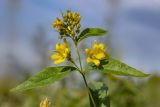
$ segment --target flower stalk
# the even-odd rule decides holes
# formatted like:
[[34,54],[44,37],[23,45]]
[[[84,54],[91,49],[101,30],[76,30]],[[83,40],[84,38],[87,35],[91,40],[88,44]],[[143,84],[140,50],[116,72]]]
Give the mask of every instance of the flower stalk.
[[[56,54],[52,55],[52,59],[57,61],[53,62],[56,64],[58,64],[64,62],[65,60],[66,59],[74,65],[82,76],[86,87],[88,91],[90,98],[94,106],[95,107],[96,107],[96,104],[94,100],[89,87],[87,83],[87,81],[85,77],[85,71],[83,69],[80,52],[79,53],[78,44],[79,42],[75,39],[77,38],[80,31],[80,23],[81,17],[78,12],[76,12],[72,13],[69,9],[66,14],[64,13],[62,13],[62,20],[58,18],[57,17],[54,23],[53,22],[53,27],[57,29],[59,33],[61,38],[60,39],[64,38],[65,40],[64,42],[64,46],[61,44],[57,44],[56,47],[56,51],[54,52],[58,52]],[[101,61],[102,60],[107,57],[106,56],[104,46],[104,44],[98,44],[96,40],[95,40],[93,45],[93,49],[87,49],[85,50],[88,56],[87,60],[86,58],[87,63],[93,62],[96,66],[99,66]],[[74,44],[78,58],[79,64],[79,66],[72,60],[70,51],[68,47],[68,45],[65,45],[66,44],[69,44],[66,42],[66,38],[68,37],[71,38]]]
[[92,95],[89,88],[87,81],[85,77],[85,72],[83,70],[81,59],[80,53],[78,49],[78,45],[75,41],[75,45],[78,57],[80,66],[80,70],[79,71],[83,78],[85,85],[87,89],[92,102],[93,102],[94,107],[96,107],[96,105]]

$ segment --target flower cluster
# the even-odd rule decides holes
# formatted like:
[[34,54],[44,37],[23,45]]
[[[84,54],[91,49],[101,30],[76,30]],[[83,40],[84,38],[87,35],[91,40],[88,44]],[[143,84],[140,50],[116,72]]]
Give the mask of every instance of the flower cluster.
[[73,37],[80,32],[80,25],[81,27],[80,23],[81,17],[79,13],[77,12],[72,13],[69,9],[66,14],[64,13],[62,13],[62,18],[63,18],[62,20],[57,17],[53,24],[53,27],[57,29],[60,34],[60,37],[63,38],[65,36],[71,36]]

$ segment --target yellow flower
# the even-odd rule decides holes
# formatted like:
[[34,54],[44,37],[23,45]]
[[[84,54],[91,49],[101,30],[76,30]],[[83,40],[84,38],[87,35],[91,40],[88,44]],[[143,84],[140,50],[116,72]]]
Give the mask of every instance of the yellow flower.
[[59,64],[65,61],[65,60],[69,55],[69,51],[68,44],[66,40],[64,40],[64,45],[60,43],[57,43],[56,46],[56,50],[53,51],[57,53],[51,56],[51,59],[55,60],[54,63],[55,64]]
[[106,56],[104,46],[104,44],[100,43],[102,44],[97,44],[97,42],[98,41],[94,40],[93,49],[91,50],[87,49],[85,50],[88,56],[87,61],[86,59],[87,63],[92,62],[97,66],[101,65],[100,64],[100,60],[104,59]]
[[40,107],[50,107],[48,106],[52,103],[47,99],[49,98],[45,98],[42,102],[41,100]]
[[59,29],[59,30],[62,29],[64,24],[63,21],[58,18],[57,17],[53,24],[53,27]]

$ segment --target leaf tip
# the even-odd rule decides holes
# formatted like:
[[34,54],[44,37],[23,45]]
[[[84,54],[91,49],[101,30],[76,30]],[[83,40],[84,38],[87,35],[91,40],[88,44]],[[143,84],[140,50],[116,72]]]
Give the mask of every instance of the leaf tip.
[[152,74],[144,74],[144,77],[150,76]]

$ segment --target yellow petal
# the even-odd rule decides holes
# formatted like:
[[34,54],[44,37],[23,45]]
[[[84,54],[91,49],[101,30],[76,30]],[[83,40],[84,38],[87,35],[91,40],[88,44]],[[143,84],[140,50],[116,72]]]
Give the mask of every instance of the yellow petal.
[[64,48],[60,50],[58,50],[58,52],[59,54],[66,58],[67,57],[69,53],[69,49],[68,48]]
[[88,62],[86,63],[92,62],[92,59],[88,57],[86,61]]
[[100,65],[100,61],[96,59],[93,60],[93,61],[96,66],[99,66]]
[[56,46],[56,50],[57,52],[62,54],[64,52],[65,48],[63,44],[57,43]]
[[99,44],[99,48],[103,50],[104,50],[104,44],[100,43],[102,44]]
[[65,48],[65,53],[68,54],[69,53],[69,49],[67,48]]
[[54,64],[59,64],[65,61],[65,58],[60,58],[62,59],[55,60]]
[[89,52],[89,49],[87,48],[86,47],[85,51],[88,55]]
[[98,45],[96,40],[94,40],[93,48],[94,50],[98,49]]
[[64,53],[62,54],[65,59],[68,55],[68,53]]
[[62,44],[58,43],[56,45],[56,50],[60,49],[60,45]]
[[97,44],[97,40],[94,40],[94,44]]
[[55,60],[60,59],[63,57],[57,53],[57,54],[52,55],[51,58],[51,59]]
[[101,59],[105,58],[105,55],[102,51],[100,54],[99,52],[96,56],[97,59]]

